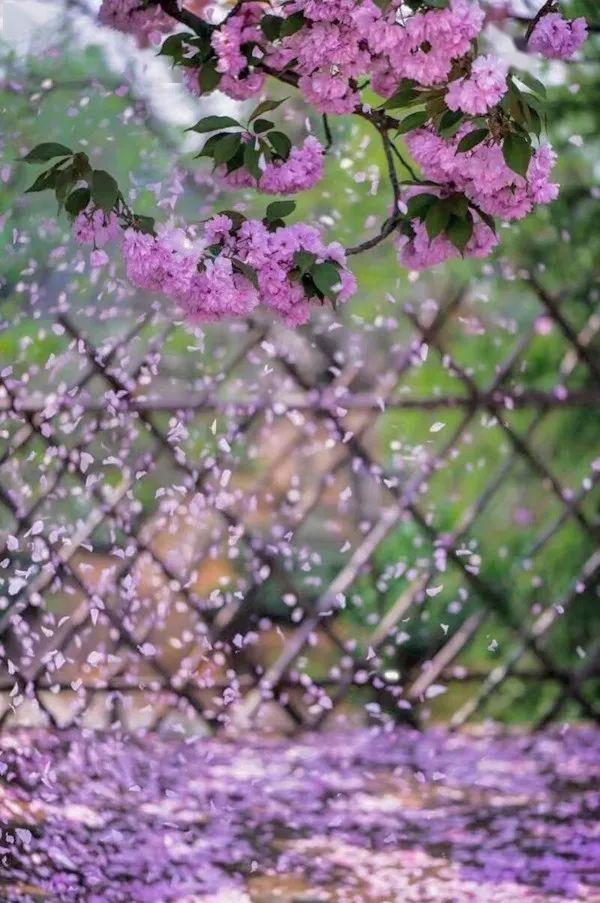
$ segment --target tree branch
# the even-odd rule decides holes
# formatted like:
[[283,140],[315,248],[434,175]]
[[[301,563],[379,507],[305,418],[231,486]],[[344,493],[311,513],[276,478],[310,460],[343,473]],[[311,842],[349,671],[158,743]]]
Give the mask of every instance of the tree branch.
[[[397,122],[383,110],[366,109],[360,104],[354,109],[353,114],[367,120],[380,134],[385,154],[390,182],[394,197],[394,212],[383,225],[380,233],[356,246],[346,249],[347,255],[355,255],[375,247],[384,241],[396,228],[402,217],[398,211],[401,195],[401,191],[393,155],[397,157],[412,177],[415,183],[419,181],[411,167],[404,159],[389,137],[388,131],[397,126]],[[209,38],[219,26],[210,24],[194,13],[179,5],[179,0],[156,0],[156,4],[169,16],[192,30],[196,35]],[[291,87],[298,88],[299,76],[292,70],[276,71],[264,63],[257,62],[257,66],[267,75]],[[332,144],[332,135],[327,115],[323,115],[323,122],[328,150]],[[239,0],[227,16],[225,21],[238,12],[244,1]]]
[[184,8],[180,8],[178,0],[157,0],[158,4],[165,13],[172,18],[187,26],[199,36],[204,37],[209,37],[217,26],[212,25],[190,11]]
[[397,213],[399,202],[400,204],[401,192],[391,147],[392,144],[386,129],[382,128],[378,130],[381,137],[387,164],[389,177],[392,188],[394,199],[394,215]]
[[379,234],[355,246],[345,249],[346,256],[354,256],[372,249],[382,243],[396,228],[402,219],[402,215],[398,214],[387,221],[383,226]]
[[325,148],[326,152],[329,151],[332,146],[333,142],[333,137],[330,126],[329,120],[327,114],[323,114],[322,118],[324,131],[326,140],[326,144]]

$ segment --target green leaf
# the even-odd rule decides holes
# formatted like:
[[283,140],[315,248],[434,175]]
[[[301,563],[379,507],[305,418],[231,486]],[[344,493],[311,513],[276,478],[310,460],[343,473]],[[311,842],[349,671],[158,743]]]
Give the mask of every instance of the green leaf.
[[424,213],[434,204],[438,202],[439,198],[435,195],[427,193],[421,193],[410,198],[407,203],[407,217],[410,219],[422,218]]
[[450,218],[451,212],[448,206],[443,201],[439,201],[430,207],[427,212],[424,221],[429,239],[432,241],[445,230]]
[[285,20],[281,17],[273,15],[264,15],[260,24],[263,33],[267,39],[272,42],[278,39],[281,33],[281,27]]
[[301,250],[302,251],[296,251],[293,256],[294,266],[299,270],[301,275],[304,275],[312,266],[316,262],[316,257],[313,253]]
[[38,192],[49,189],[54,188],[56,184],[57,172],[54,170],[50,170],[44,172],[39,175],[29,188],[25,189],[25,193],[29,193]]
[[269,133],[268,138],[273,148],[278,155],[285,160],[287,160],[290,154],[293,145],[287,135],[279,131],[273,131]]
[[289,17],[284,20],[280,29],[280,36],[283,37],[291,36],[300,30],[305,24],[305,20],[302,13],[298,12]]
[[452,243],[462,254],[471,238],[473,233],[473,221],[471,216],[464,218],[459,218],[453,216],[450,221],[445,233],[448,238]]
[[164,55],[176,58],[180,57],[183,52],[183,45],[187,42],[190,37],[190,33],[178,33],[176,34],[170,35],[164,40],[160,49],[158,55]]
[[75,172],[79,178],[85,180],[89,184],[91,180],[92,170],[90,165],[88,156],[83,153],[76,153],[73,159],[73,167]]
[[254,121],[253,130],[256,134],[260,134],[270,130],[275,125],[272,121],[261,118],[259,118]]
[[250,116],[248,122],[250,123],[255,119],[265,113],[276,109],[289,98],[284,98],[279,100],[265,100],[258,104]]
[[212,153],[215,165],[220,165],[226,163],[233,158],[240,148],[242,141],[240,133],[233,133],[226,135],[219,140],[215,146]]
[[244,155],[245,145],[242,140],[238,149],[232,158],[227,162],[226,167],[227,174],[234,172],[244,166]]
[[42,143],[33,148],[26,156],[22,158],[22,162],[35,163],[46,162],[56,157],[72,156],[73,152],[71,149],[59,143],[48,142]]
[[234,127],[241,128],[241,124],[231,117],[225,116],[212,115],[203,118],[193,126],[185,131],[193,131],[199,133],[205,133],[212,132],[227,128]]
[[333,288],[340,285],[340,274],[336,265],[331,261],[325,261],[325,262],[314,265],[310,271],[311,276],[315,286],[325,296],[335,299],[338,292]]
[[294,211],[296,207],[296,203],[294,201],[286,200],[274,202],[268,205],[265,215],[266,220],[270,223],[278,219],[283,219]]
[[198,82],[201,94],[210,93],[218,87],[221,79],[221,73],[218,72],[216,68],[216,61],[211,61],[204,64],[201,69],[199,75]]
[[401,85],[399,89],[379,107],[391,110],[409,105],[416,100],[420,98],[420,94],[415,90],[414,83],[409,81],[405,84]]
[[439,121],[438,131],[441,136],[449,139],[455,135],[464,119],[463,111],[446,110],[442,115]]
[[219,212],[220,214],[228,217],[233,223],[234,229],[238,229],[246,220],[246,218],[243,214],[238,211],[226,209]]
[[212,157],[214,149],[221,139],[231,133],[221,132],[210,136],[206,141],[202,149],[195,157],[195,159],[203,157]]
[[539,138],[541,134],[542,128],[542,121],[540,116],[537,110],[529,105],[527,105],[528,114],[529,118],[529,126],[531,131]]
[[90,189],[86,187],[80,187],[71,192],[65,202],[65,209],[67,213],[74,217],[75,217],[87,207],[91,199]]
[[487,128],[480,129],[477,129],[464,136],[460,141],[457,147],[456,153],[464,153],[472,149],[480,144],[489,136],[489,132]]
[[442,96],[432,96],[427,102],[426,109],[431,119],[435,116],[440,115],[445,111],[446,107],[444,99]]
[[503,154],[506,165],[517,174],[526,177],[533,152],[533,148],[528,140],[520,135],[511,132],[505,139],[503,145]]
[[244,153],[244,157],[243,164],[247,171],[256,179],[260,179],[262,173],[259,165],[260,155],[259,149],[255,148],[253,141],[245,144]]
[[427,122],[429,118],[429,113],[426,111],[417,111],[409,115],[399,123],[397,133],[399,134],[403,134],[412,130],[419,128]]
[[70,166],[66,169],[57,171],[57,175],[55,188],[56,198],[59,204],[59,208],[61,207],[70,191],[74,188],[76,181],[72,166]]
[[439,122],[440,131],[453,126],[461,121],[464,115],[461,110],[453,110],[447,109],[442,115]]
[[113,209],[117,201],[119,193],[118,185],[114,178],[107,172],[102,170],[94,170],[92,174],[91,187],[91,198],[96,205],[108,213]]
[[155,220],[153,217],[140,215],[134,215],[134,225],[137,230],[145,234],[156,235],[155,230]]
[[477,213],[480,219],[491,229],[494,234],[496,233],[496,226],[494,218],[490,215],[482,210],[478,208]]
[[547,97],[547,92],[544,84],[530,73],[526,71],[518,71],[515,76],[526,86],[541,98],[544,99]]
[[263,138],[259,138],[259,145],[261,153],[263,154],[267,163],[272,162],[273,156],[273,152],[269,144]]
[[450,197],[446,198],[442,202],[452,214],[460,218],[464,218],[467,216],[469,203],[467,197],[463,194],[456,193]]

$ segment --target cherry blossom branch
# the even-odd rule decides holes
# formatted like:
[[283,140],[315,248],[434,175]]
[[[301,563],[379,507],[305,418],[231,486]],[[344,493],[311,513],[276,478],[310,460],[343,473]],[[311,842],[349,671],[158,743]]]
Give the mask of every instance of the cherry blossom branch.
[[[184,70],[186,84],[193,93],[207,95],[218,89],[237,101],[261,94],[266,75],[294,88],[321,114],[326,146],[312,134],[298,147],[265,115],[284,102],[263,96],[244,124],[230,115],[206,115],[189,130],[208,136],[198,156],[212,161],[215,173],[232,187],[253,187],[264,193],[288,198],[269,203],[262,219],[248,219],[238,210],[225,210],[206,220],[199,233],[169,227],[154,229],[154,220],[131,211],[112,175],[92,168],[88,156],[53,141],[36,146],[24,159],[29,163],[50,163],[27,191],[54,190],[58,202],[74,221],[77,241],[92,246],[91,266],[105,266],[109,258],[101,248],[109,240],[121,236],[127,275],[138,287],[162,291],[199,319],[244,315],[263,302],[292,326],[307,321],[310,301],[345,301],[357,288],[345,258],[374,248],[396,231],[400,265],[416,271],[459,256],[486,257],[498,242],[494,218],[510,221],[555,198],[559,188],[549,180],[556,155],[539,141],[544,124],[545,86],[529,73],[512,69],[507,61],[478,52],[477,39],[484,25],[484,12],[477,3],[469,4],[466,18],[458,16],[453,4],[432,11],[429,0],[411,3],[412,29],[399,25],[391,9],[340,10],[299,2],[290,10],[238,0],[220,23],[211,24],[176,0],[151,0],[139,8],[134,0],[103,0],[99,18],[111,27],[137,35],[139,46],[147,46],[157,31],[166,35],[160,53]],[[323,156],[333,143],[328,113],[364,119],[379,133],[394,205],[376,235],[345,250],[337,243],[325,244],[320,228],[303,222],[286,223],[296,204],[288,197],[315,186],[323,174]],[[556,0],[547,0],[527,26],[532,48],[551,59],[572,59],[585,39],[587,26],[583,17],[571,22],[556,14],[535,29],[556,6]],[[406,146],[422,174],[421,179],[396,145],[392,134],[405,136]],[[362,92],[369,84],[384,100],[376,107],[364,102]],[[322,47],[322,22],[328,21],[338,43]],[[174,20],[192,31],[172,33]],[[431,36],[431,49],[424,50],[422,34]],[[489,191],[488,174],[495,174],[494,190]],[[399,179],[398,163],[411,178]],[[447,36],[455,30],[457,39],[448,44]],[[189,250],[180,248],[185,235]]]
[[[381,137],[387,164],[388,174],[394,197],[394,214],[387,219],[378,235],[346,250],[348,256],[360,254],[377,246],[393,233],[402,217],[397,214],[401,196],[400,186],[393,158],[394,153],[412,177],[415,183],[419,181],[413,169],[402,156],[389,137],[388,131],[397,126],[397,121],[381,110],[366,110],[361,106],[356,108],[354,114],[366,120],[376,128]],[[206,33],[207,28],[212,32],[218,27],[209,25],[193,13],[180,9],[177,0],[158,0],[164,12],[192,29],[199,34]],[[256,64],[268,75],[291,87],[298,88],[298,75],[290,70],[280,72],[263,63]],[[323,122],[326,138],[326,150],[332,146],[333,139],[327,115],[323,114]],[[235,9],[228,14],[228,20],[242,4],[237,2]]]

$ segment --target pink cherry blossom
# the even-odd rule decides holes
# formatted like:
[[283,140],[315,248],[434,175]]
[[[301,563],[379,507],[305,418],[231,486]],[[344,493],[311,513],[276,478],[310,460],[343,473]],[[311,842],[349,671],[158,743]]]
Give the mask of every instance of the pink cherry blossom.
[[507,91],[507,81],[508,63],[492,55],[478,57],[472,64],[470,75],[451,82],[445,98],[447,106],[452,110],[458,110],[473,115],[484,114],[499,102]]
[[144,9],[138,0],[103,0],[98,16],[102,23],[118,31],[134,35],[140,47],[144,47],[159,40],[161,35],[167,33],[172,30],[175,23],[170,17],[165,14],[159,6],[150,6]]
[[293,147],[287,160],[280,160],[266,164],[258,181],[243,167],[228,174],[221,170],[224,181],[230,188],[247,188],[257,186],[263,194],[292,194],[311,189],[323,178],[324,148],[315,136],[308,136],[301,147]]
[[[161,293],[174,300],[193,321],[209,321],[229,317],[247,316],[260,302],[276,313],[289,325],[300,325],[308,320],[310,313],[310,303],[301,282],[292,280],[290,275],[296,266],[294,256],[297,251],[307,251],[315,256],[316,262],[332,261],[339,266],[340,280],[336,300],[343,304],[356,290],[356,281],[347,269],[344,249],[338,243],[324,244],[319,229],[301,223],[270,230],[262,221],[246,219],[236,232],[231,217],[220,215],[206,222],[202,239],[198,242],[190,242],[182,229],[164,229],[155,237],[129,229],[124,233],[123,254],[128,278],[141,289]],[[247,274],[235,269],[236,259],[256,271],[257,287],[247,278]],[[220,251],[215,258],[206,257],[202,249],[220,245]]]
[[567,20],[558,13],[550,13],[541,17],[534,29],[529,40],[529,47],[535,51],[550,59],[571,59],[587,38],[588,30],[587,21],[583,18],[578,18],[574,20]]
[[118,240],[123,234],[117,218],[114,213],[106,214],[102,210],[89,207],[77,216],[74,223],[74,234],[76,241],[80,244],[92,244],[97,248],[102,248],[110,241]]
[[236,14],[228,18],[221,28],[215,30],[212,36],[212,46],[217,55],[217,71],[223,74],[219,87],[226,94],[236,100],[245,100],[257,94],[263,86],[265,77],[261,72],[248,69],[248,61],[242,49],[247,45],[255,44],[259,45],[265,41],[259,24],[264,12],[262,4],[257,2],[245,2]]
[[482,143],[466,153],[458,153],[457,148],[461,138],[472,130],[472,125],[462,127],[452,139],[446,141],[430,129],[420,129],[406,135],[407,144],[413,156],[421,167],[426,178],[443,183],[453,190],[462,192],[486,213],[506,221],[520,219],[530,213],[536,203],[548,203],[558,196],[558,185],[549,181],[556,156],[549,146],[543,145],[533,154],[526,179],[515,173],[505,163],[501,146],[496,143]]

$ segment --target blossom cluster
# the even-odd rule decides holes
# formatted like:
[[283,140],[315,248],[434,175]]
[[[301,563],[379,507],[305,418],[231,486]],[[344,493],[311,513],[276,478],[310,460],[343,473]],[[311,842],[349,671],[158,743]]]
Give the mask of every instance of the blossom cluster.
[[352,112],[360,102],[358,80],[367,75],[374,89],[383,96],[391,95],[402,79],[411,79],[421,85],[430,86],[444,81],[448,78],[454,61],[468,52],[472,41],[483,28],[484,15],[479,5],[468,0],[451,0],[448,8],[420,13],[401,19],[395,4],[387,13],[370,0],[356,4],[350,0],[338,0],[325,4],[307,0],[298,0],[285,6],[286,16],[302,13],[306,25],[294,34],[283,38],[279,46],[266,57],[271,68],[279,69],[293,62],[300,76],[299,87],[308,102],[321,112],[343,114]]
[[[140,289],[160,293],[174,300],[194,323],[247,316],[261,303],[276,314],[288,325],[300,325],[309,319],[311,298],[322,296],[317,285],[310,285],[310,265],[332,264],[337,275],[326,294],[337,302],[345,302],[356,290],[355,278],[347,269],[345,250],[337,243],[324,244],[319,228],[301,223],[275,226],[258,220],[244,219],[235,224],[230,216],[221,214],[206,222],[201,239],[191,240],[183,228],[164,227],[155,235],[132,228],[122,229],[112,214],[108,218],[100,211],[83,211],[75,220],[75,235],[78,242],[93,244],[96,250],[110,239],[122,239],[122,252],[128,279]],[[304,268],[298,262],[298,254],[309,255]],[[92,264],[95,256],[105,252],[94,250],[92,254]]]
[[[443,186],[443,188],[421,187],[409,189],[405,196],[407,200],[421,194],[436,195],[441,197],[464,196],[470,206],[468,218],[472,231],[461,251],[464,257],[482,258],[487,256],[499,242],[491,218],[496,217],[507,222],[521,219],[530,213],[536,204],[546,204],[557,198],[559,186],[550,179],[556,156],[549,145],[543,144],[533,153],[525,176],[519,175],[506,164],[501,147],[491,141],[483,142],[464,152],[457,152],[461,141],[473,131],[472,125],[463,125],[452,139],[443,139],[431,128],[418,129],[408,134],[405,139],[413,157],[419,163],[426,178]],[[423,218],[410,218],[409,227],[401,229],[397,244],[400,262],[409,269],[421,270],[459,256],[459,249],[446,234],[430,235]]]
[[[396,246],[400,263],[409,270],[418,271],[455,259],[460,256],[477,259],[486,258],[498,243],[499,239],[494,229],[475,212],[470,214],[472,223],[472,234],[461,250],[444,233],[431,238],[424,221],[418,218],[411,219],[408,228],[400,233],[396,241]],[[425,189],[413,189],[406,194],[407,199],[425,193]]]
[[558,13],[553,12],[541,17],[534,28],[529,41],[529,47],[547,58],[567,60],[572,59],[575,54],[587,38],[588,28],[586,20],[581,17],[571,21],[565,19]]
[[108,242],[118,240],[122,231],[118,220],[114,213],[106,213],[98,208],[88,207],[77,216],[74,223],[74,234],[76,241],[80,244],[93,244],[95,248],[103,248]]
[[[398,0],[394,0],[383,9],[372,0],[295,0],[273,7],[262,0],[251,0],[243,3],[214,30],[211,41],[221,79],[220,89],[236,100],[244,100],[258,93],[264,85],[265,75],[258,64],[265,62],[274,70],[281,70],[293,62],[300,75],[300,87],[307,99],[323,112],[348,113],[360,102],[357,80],[364,76],[370,77],[374,89],[388,97],[401,79],[408,78],[424,86],[442,83],[449,79],[453,62],[465,56],[486,22],[486,15],[476,0],[450,0],[445,8],[408,13]],[[174,21],[156,4],[143,5],[139,0],[102,0],[99,16],[101,22],[117,30],[135,35],[140,45],[144,46],[173,29]],[[528,40],[531,49],[551,59],[571,59],[587,37],[587,22],[582,18],[570,21],[553,11],[541,16]],[[300,16],[302,27],[284,35],[275,46],[267,40],[261,25],[263,18],[277,8],[283,21]],[[199,8],[203,13],[207,4],[200,1]],[[189,83],[195,88],[196,79],[190,76]]]
[[142,47],[157,43],[162,35],[172,31],[174,21],[157,6],[143,8],[139,0],[103,0],[98,16],[101,23],[121,32],[135,36],[137,43]]
[[472,63],[470,75],[456,79],[450,83],[445,98],[446,105],[450,110],[462,112],[473,115],[478,115],[486,113],[492,108],[497,105],[507,92],[507,84],[508,64],[491,54],[479,57]]
[[[244,47],[259,46],[264,43],[264,37],[260,28],[260,22],[266,10],[261,2],[244,2],[236,14],[229,17],[224,24],[212,34],[212,45],[218,59],[217,72],[221,73],[220,89],[234,100],[245,100],[255,95],[262,89],[265,79],[264,73],[249,67],[249,61],[244,51]],[[254,60],[258,62],[258,55]]]
[[[271,6],[259,0],[244,3],[211,33],[210,44],[216,79],[214,85],[235,100],[246,100],[263,90],[266,68],[280,73],[293,65],[298,81],[298,86],[307,101],[322,113],[348,114],[360,107],[360,80],[366,77],[375,91],[385,97],[391,96],[404,79],[424,87],[447,85],[447,106],[474,115],[488,112],[506,93],[506,64],[493,55],[478,56],[473,44],[486,23],[486,15],[477,0],[450,0],[445,8],[421,10],[407,14],[403,5],[394,1],[383,9],[372,0],[293,0],[279,6],[280,16],[271,16]],[[99,20],[117,29],[135,34],[143,45],[175,24],[156,4],[142,9],[138,0],[103,0]],[[570,22],[554,11],[541,16],[530,36],[529,47],[551,59],[571,59],[587,36],[587,25],[583,17]],[[199,68],[185,68],[185,82],[193,92],[199,92]],[[266,14],[281,23],[268,41],[264,24]]]
[[246,169],[242,167],[230,173],[224,167],[219,171],[225,183],[232,188],[258,188],[261,193],[272,195],[280,194],[284,195],[295,194],[312,188],[322,179],[324,166],[324,148],[317,138],[311,135],[307,137],[301,147],[293,147],[287,160],[281,159],[266,163],[258,180]]
[[518,174],[506,165],[501,146],[490,141],[483,142],[465,153],[457,152],[461,139],[473,131],[472,125],[463,125],[452,139],[444,139],[429,128],[415,130],[406,136],[406,141],[413,157],[419,163],[426,178],[441,183],[451,190],[463,192],[477,207],[490,216],[506,221],[520,220],[531,212],[535,204],[547,204],[558,196],[558,185],[549,181],[556,157],[550,146],[542,144],[533,154],[525,177]]

